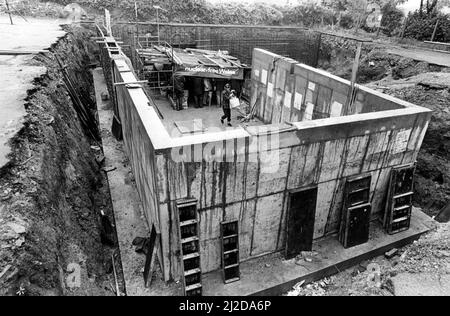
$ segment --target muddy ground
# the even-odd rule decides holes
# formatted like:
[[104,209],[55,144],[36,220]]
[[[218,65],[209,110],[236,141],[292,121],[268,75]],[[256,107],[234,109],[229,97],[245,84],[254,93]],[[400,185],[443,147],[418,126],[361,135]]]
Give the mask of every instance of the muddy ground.
[[[34,80],[34,86],[29,92],[24,104],[26,113],[24,126],[11,142],[12,152],[9,157],[10,163],[0,170],[0,295],[116,295],[111,256],[118,251],[114,233],[102,234],[111,240],[102,239],[101,210],[105,213],[113,229],[114,224],[107,180],[101,165],[96,159],[101,147],[92,131],[88,132],[82,124],[63,80],[61,69],[55,59],[55,53],[66,68],[91,117],[95,118],[95,107],[92,76],[89,71],[91,62],[95,62],[87,46],[92,33],[77,27],[66,28],[68,34],[51,47],[51,53],[37,55],[30,63],[47,68],[47,73]],[[123,282],[119,277],[119,287],[123,290]],[[79,270],[81,278],[78,283],[77,276]],[[120,264],[117,271],[120,278]]]
[[[379,257],[373,260],[363,262],[357,266],[342,272],[336,275],[311,284],[305,285],[301,283],[295,286],[293,290],[285,295],[294,296],[375,296],[414,295],[450,295],[450,248],[450,224],[440,224],[439,228],[408,247],[398,250],[391,258]],[[432,281],[427,284],[423,279]]]

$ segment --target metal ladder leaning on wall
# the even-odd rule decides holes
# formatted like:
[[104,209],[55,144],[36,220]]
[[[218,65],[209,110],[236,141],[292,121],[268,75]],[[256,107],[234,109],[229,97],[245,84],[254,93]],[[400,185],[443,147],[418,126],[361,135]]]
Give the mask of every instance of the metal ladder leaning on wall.
[[412,210],[412,200],[414,193],[414,185],[415,165],[409,165],[392,169],[390,177],[390,182],[385,214],[384,219],[384,226],[387,233],[393,235],[410,229]]
[[199,224],[197,212],[197,200],[184,200],[176,202],[179,216],[179,232],[181,241],[183,276],[183,290],[185,296],[202,296],[202,285],[201,280],[202,274],[200,264],[199,230]]
[[232,221],[230,222],[223,222],[221,225],[222,255],[222,261],[223,275],[224,283],[227,284],[238,281],[240,280],[239,247],[239,221]]

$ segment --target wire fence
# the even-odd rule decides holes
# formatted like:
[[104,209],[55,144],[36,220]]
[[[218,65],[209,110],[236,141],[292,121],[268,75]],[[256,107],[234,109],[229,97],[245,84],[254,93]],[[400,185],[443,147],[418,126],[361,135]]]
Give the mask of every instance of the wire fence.
[[[262,48],[283,56],[289,57],[305,64],[316,67],[318,62],[321,38],[320,33],[300,28],[288,27],[265,27],[254,26],[250,27],[218,25],[219,26],[184,24],[160,24],[160,40],[168,42],[174,47],[187,48],[193,48],[228,51],[233,56],[238,58],[244,63],[251,67],[253,48]],[[124,42],[126,47],[124,51],[135,61],[137,36],[157,36],[157,26],[153,23],[141,23],[137,24],[127,23],[120,23],[113,26],[113,34]]]

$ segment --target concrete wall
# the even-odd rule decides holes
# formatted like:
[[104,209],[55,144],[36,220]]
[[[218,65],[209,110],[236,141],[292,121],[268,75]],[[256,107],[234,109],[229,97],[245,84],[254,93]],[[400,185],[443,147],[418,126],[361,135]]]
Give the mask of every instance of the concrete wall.
[[[158,232],[160,227],[159,222],[159,210],[157,184],[156,185],[155,153],[154,146],[150,138],[149,130],[155,126],[149,126],[146,118],[151,117],[156,114],[153,109],[149,106],[149,101],[142,88],[125,85],[120,85],[115,87],[119,113],[122,124],[123,137],[124,141],[125,149],[130,160],[138,191],[143,207],[145,217],[150,228],[154,225]],[[116,58],[113,63],[114,83],[137,81],[135,76],[130,70],[126,58]]]
[[257,116],[267,124],[278,124],[288,122],[295,122],[320,119],[381,111],[400,109],[401,105],[359,85],[355,86],[356,90],[355,99],[351,103],[351,82],[332,75],[324,71],[300,64],[296,61],[261,49],[255,49],[253,54],[252,75],[252,105],[257,104]]
[[[422,143],[431,116],[430,111],[365,88],[359,88],[365,98],[361,99],[360,114],[297,122],[290,124],[277,124],[258,127],[239,128],[229,131],[186,136],[178,138],[170,137],[142,88],[131,85],[117,86],[117,100],[123,128],[125,147],[130,159],[147,220],[150,225],[155,224],[161,233],[162,248],[161,253],[163,273],[166,281],[180,279],[182,275],[180,241],[176,203],[180,199],[197,198],[200,226],[201,268],[206,273],[220,268],[220,225],[221,221],[240,220],[240,257],[244,260],[282,250],[285,246],[286,210],[290,191],[314,186],[318,187],[319,195],[315,221],[314,238],[318,239],[337,232],[339,228],[344,186],[346,177],[368,173],[372,175],[371,197],[373,209],[372,218],[376,219],[384,209],[389,173],[392,167],[414,163]],[[114,60],[115,82],[132,82],[137,80],[125,60],[119,58]],[[318,85],[326,85],[327,74],[311,71],[307,76]],[[283,68],[294,75],[296,70],[312,70],[302,65],[292,65],[290,61],[283,64]],[[330,83],[331,96],[337,95],[341,85],[340,81]],[[385,111],[363,113],[365,109],[380,109],[380,103]],[[282,111],[276,117],[283,117]]]
[[[316,214],[314,239],[338,232],[340,221],[344,187],[346,177],[368,173],[372,175],[371,200],[373,204],[373,219],[377,219],[384,209],[385,197],[390,170],[395,166],[414,163],[421,145],[430,118],[428,113],[409,113],[405,112],[390,118],[377,117],[372,119],[366,114],[366,120],[320,125],[299,126],[280,132],[273,132],[272,140],[279,138],[279,147],[269,154],[252,145],[256,140],[256,135],[225,142],[206,143],[163,151],[157,154],[157,164],[162,233],[172,236],[164,248],[171,259],[171,276],[177,278],[179,271],[180,253],[175,204],[178,199],[197,198],[200,221],[201,266],[203,273],[220,269],[220,225],[221,221],[240,220],[240,252],[242,260],[282,250],[285,246],[286,210],[290,190],[318,186],[319,196]],[[203,151],[203,162],[189,162],[189,153]],[[173,151],[185,156],[187,162],[174,162]],[[210,161],[207,155],[212,153],[219,152],[218,161]],[[262,132],[255,127],[255,135]]]

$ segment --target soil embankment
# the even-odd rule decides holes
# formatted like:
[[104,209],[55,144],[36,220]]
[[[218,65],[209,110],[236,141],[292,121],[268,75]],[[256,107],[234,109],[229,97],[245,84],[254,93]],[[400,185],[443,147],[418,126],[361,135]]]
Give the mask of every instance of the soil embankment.
[[[45,73],[34,80],[33,88],[28,91],[24,106],[26,113],[24,125],[11,142],[10,162],[0,170],[0,295],[115,295],[111,256],[117,247],[105,244],[106,239],[102,235],[101,214],[102,210],[113,222],[111,202],[105,174],[101,169],[101,149],[92,132],[87,130],[80,120],[80,116],[64,82],[61,68],[56,60],[57,55],[74,84],[77,94],[87,109],[90,120],[96,121],[96,109],[90,65],[92,61],[88,46],[91,33],[79,27],[66,27],[67,34],[51,47],[51,52],[37,55],[29,63],[46,69]],[[114,235],[110,233],[108,243],[117,244]]]

